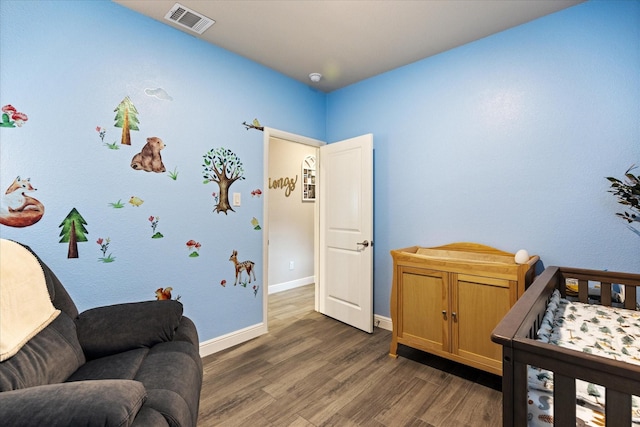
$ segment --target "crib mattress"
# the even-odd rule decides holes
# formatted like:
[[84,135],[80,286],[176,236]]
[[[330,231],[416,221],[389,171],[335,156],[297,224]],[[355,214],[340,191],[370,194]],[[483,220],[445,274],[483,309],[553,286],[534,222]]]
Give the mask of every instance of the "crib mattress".
[[[563,347],[629,363],[640,365],[640,312],[613,307],[585,304],[561,298],[559,293],[556,289],[549,303],[538,334],[538,340]],[[528,372],[528,415],[529,427],[553,425],[553,372],[530,366]],[[605,391],[603,387],[580,380],[576,380],[576,407],[577,425],[599,427],[605,425],[604,409]],[[632,418],[634,426],[640,426],[640,398],[632,395]]]

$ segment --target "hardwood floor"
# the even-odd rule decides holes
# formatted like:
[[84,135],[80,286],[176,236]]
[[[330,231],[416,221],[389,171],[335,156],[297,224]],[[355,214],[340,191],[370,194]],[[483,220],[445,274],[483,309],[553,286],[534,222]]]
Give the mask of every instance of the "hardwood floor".
[[502,398],[499,377],[401,346],[397,360],[388,356],[391,332],[376,328],[373,334],[368,334],[315,312],[313,308],[313,284],[269,296],[269,334],[204,358],[204,382],[200,403],[199,426],[285,426],[298,427],[321,426],[390,426],[423,426],[427,427],[480,426],[496,427],[501,425]]

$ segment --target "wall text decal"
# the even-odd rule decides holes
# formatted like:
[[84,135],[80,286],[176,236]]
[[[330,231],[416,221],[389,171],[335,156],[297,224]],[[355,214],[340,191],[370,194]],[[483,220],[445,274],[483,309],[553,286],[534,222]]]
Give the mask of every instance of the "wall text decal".
[[275,179],[273,181],[269,177],[269,189],[278,189],[280,188],[285,189],[285,196],[289,198],[290,194],[295,190],[295,188],[298,178],[296,174],[295,179],[287,177]]

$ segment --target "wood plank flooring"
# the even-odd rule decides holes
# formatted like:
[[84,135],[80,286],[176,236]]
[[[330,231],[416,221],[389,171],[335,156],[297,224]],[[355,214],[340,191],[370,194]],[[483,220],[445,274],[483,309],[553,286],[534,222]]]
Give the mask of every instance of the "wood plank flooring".
[[202,391],[198,426],[279,426],[302,427],[321,426],[424,427],[481,426],[496,427],[501,425],[502,396],[499,377],[401,346],[397,360],[388,356],[391,332],[377,328],[371,335],[315,312],[313,307],[314,291],[313,284],[269,296],[269,333],[250,341],[204,358],[204,383]]

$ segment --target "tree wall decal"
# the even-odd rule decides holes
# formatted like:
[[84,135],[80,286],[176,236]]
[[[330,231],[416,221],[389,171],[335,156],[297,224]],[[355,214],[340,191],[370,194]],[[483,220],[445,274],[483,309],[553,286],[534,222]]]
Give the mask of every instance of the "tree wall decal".
[[78,251],[77,242],[85,242],[88,240],[86,236],[88,232],[84,226],[88,224],[87,223],[78,211],[74,207],[58,227],[63,227],[60,233],[61,239],[58,243],[69,243],[68,258],[78,258]]
[[121,102],[114,111],[116,113],[114,126],[117,127],[122,128],[121,144],[127,145],[131,145],[130,129],[131,130],[139,131],[139,121],[137,117],[138,111],[127,95]]
[[209,150],[204,156],[204,166],[203,176],[206,180],[202,183],[216,182],[219,187],[219,196],[217,204],[213,212],[219,213],[223,211],[226,215],[228,210],[234,211],[229,202],[228,196],[229,194],[229,188],[236,180],[245,180],[243,166],[236,154],[230,150],[221,147]]

